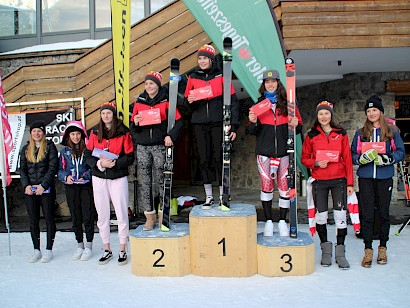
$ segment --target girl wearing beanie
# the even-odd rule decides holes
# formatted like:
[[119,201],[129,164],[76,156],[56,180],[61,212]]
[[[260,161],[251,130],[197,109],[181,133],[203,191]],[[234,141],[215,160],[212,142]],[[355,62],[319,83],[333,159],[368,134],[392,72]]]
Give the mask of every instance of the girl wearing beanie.
[[[272,205],[274,182],[276,176],[279,193],[279,205],[280,211],[279,230],[280,236],[289,236],[289,231],[285,221],[288,210],[290,206],[288,183],[286,176],[288,171],[289,161],[289,157],[287,154],[288,122],[287,99],[286,90],[279,78],[279,73],[275,70],[264,71],[262,84],[259,89],[260,96],[256,104],[268,98],[272,105],[271,109],[257,116],[253,111],[249,111],[249,133],[256,136],[256,142],[255,153],[257,157],[257,163],[262,185],[261,192],[261,199],[265,215],[267,221],[265,225],[264,236],[273,236]],[[291,119],[291,125],[295,126],[298,134],[301,131],[302,125],[302,120],[298,108],[296,108],[295,117]]]
[[[210,209],[214,202],[212,190],[212,175],[211,165],[213,160],[215,167],[215,174],[218,179],[219,185],[219,202],[221,205],[222,199],[222,151],[223,131],[222,127],[223,115],[223,81],[222,70],[215,63],[215,51],[213,47],[209,45],[204,45],[197,52],[198,67],[189,75],[185,95],[188,103],[188,107],[192,112],[191,122],[193,127],[200,159],[200,170],[206,196],[206,200],[203,209]],[[232,142],[236,137],[236,131],[239,126],[239,114],[238,103],[233,86],[231,84],[231,117],[230,138]],[[208,94],[203,98],[199,97],[194,91],[204,91],[210,87],[211,91],[206,90]]]
[[[132,164],[134,158],[133,151],[133,146],[130,134],[127,128],[117,116],[115,103],[103,103],[100,109],[100,121],[97,128],[91,131],[89,141],[85,152],[87,164],[90,166],[92,174],[92,182],[95,206],[98,214],[98,220],[97,224],[104,246],[105,251],[99,261],[101,265],[108,263],[112,258],[112,252],[110,246],[110,200],[115,210],[118,224],[118,234],[120,242],[120,249],[118,261],[118,265],[125,265],[127,261],[126,247],[129,231],[128,204],[129,202],[128,177],[128,166]],[[114,159],[96,154],[102,150],[118,156]]]
[[322,256],[321,261],[321,266],[330,266],[332,257],[332,244],[327,237],[328,199],[329,191],[331,191],[333,203],[333,210],[336,227],[336,232],[337,242],[335,248],[335,259],[340,269],[346,269],[351,268],[345,256],[345,239],[347,232],[346,214],[347,204],[347,194],[352,194],[354,182],[353,177],[353,167],[349,141],[347,133],[337,124],[333,121],[333,104],[327,101],[323,101],[317,105],[316,111],[317,117],[304,142],[302,152],[301,161],[304,165],[312,170],[312,176],[315,180],[312,184],[313,197],[316,213],[316,227],[321,243]]
[[[72,260],[88,261],[92,255],[92,243],[94,236],[94,203],[92,198],[91,173],[91,168],[87,165],[84,153],[88,140],[86,132],[82,123],[78,121],[73,121],[68,123],[62,139],[62,143],[65,147],[60,151],[59,162],[58,179],[65,184],[67,203],[70,210],[73,225],[73,229],[77,243],[77,248],[72,257]],[[84,246],[82,223],[84,223],[87,244]]]
[[359,180],[360,206],[362,211],[361,226],[361,231],[365,246],[365,255],[361,263],[362,267],[371,268],[373,257],[372,241],[373,237],[374,214],[377,210],[380,217],[381,226],[379,235],[380,243],[378,250],[377,263],[382,265],[387,263],[386,245],[389,238],[390,225],[389,210],[393,185],[394,165],[405,158],[405,153],[404,145],[400,135],[399,129],[394,125],[386,120],[384,116],[384,108],[382,104],[382,100],[377,95],[373,95],[367,101],[365,106],[366,120],[364,126],[356,132],[351,147],[353,163],[359,166],[357,173]]
[[[53,204],[50,192],[51,185],[54,185],[54,177],[57,172],[58,164],[58,154],[55,146],[52,141],[47,141],[45,135],[45,125],[43,121],[34,121],[30,127],[30,139],[27,145],[24,146],[20,154],[20,172],[22,185],[26,196],[26,206],[30,221],[30,228],[31,236],[34,248],[34,252],[29,260],[31,264],[41,259],[41,262],[46,263],[52,259],[52,249],[56,231],[56,227],[54,221]],[[47,240],[46,249],[41,255],[40,248],[40,229],[39,225],[40,215],[40,206],[46,222],[47,230]]]
[[[167,134],[169,104],[168,99],[168,92],[165,88],[161,87],[162,75],[157,72],[150,72],[145,77],[145,91],[139,95],[134,105],[133,114],[131,120],[130,130],[136,145],[137,172],[140,178],[141,185],[140,190],[142,198],[141,203],[147,220],[143,228],[144,231],[149,231],[154,228],[156,221],[156,211],[159,202],[162,207],[163,198],[164,168],[166,152],[165,146],[172,146],[177,138],[184,124],[177,108],[176,113],[176,121],[172,130]],[[157,123],[148,122],[149,113],[157,116]],[[159,211],[159,228],[162,220],[162,211]],[[155,190],[152,184],[153,177],[156,184]]]

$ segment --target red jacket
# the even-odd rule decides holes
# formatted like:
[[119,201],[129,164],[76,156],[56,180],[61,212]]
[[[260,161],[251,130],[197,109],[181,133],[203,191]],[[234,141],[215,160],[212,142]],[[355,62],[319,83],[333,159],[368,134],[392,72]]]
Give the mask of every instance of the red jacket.
[[[311,169],[312,169],[312,177],[318,180],[327,180],[347,177],[347,186],[354,186],[353,171],[353,167],[352,158],[348,136],[345,130],[333,128],[328,137],[320,127],[318,126],[309,132],[304,142],[301,159],[302,164]],[[316,157],[316,152],[319,150],[330,150],[339,152],[339,162],[329,162],[326,168],[320,168],[319,166],[315,167]]]

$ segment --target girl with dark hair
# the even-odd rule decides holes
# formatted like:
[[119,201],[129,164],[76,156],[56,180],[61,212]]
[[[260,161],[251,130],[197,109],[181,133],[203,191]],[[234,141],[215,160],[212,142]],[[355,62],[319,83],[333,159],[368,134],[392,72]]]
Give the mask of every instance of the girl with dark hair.
[[301,161],[304,165],[312,170],[312,178],[315,179],[312,185],[313,198],[316,212],[316,228],[321,242],[320,246],[322,251],[321,265],[326,267],[331,265],[332,253],[332,244],[327,237],[328,201],[329,190],[331,191],[333,202],[333,210],[336,227],[336,233],[337,243],[335,247],[335,259],[340,269],[346,269],[351,268],[345,256],[345,238],[347,234],[346,212],[347,208],[347,194],[352,194],[354,182],[353,177],[353,167],[350,149],[350,145],[347,133],[338,125],[333,121],[333,104],[326,101],[322,101],[317,105],[316,112],[316,119],[304,142],[302,152]]
[[[20,156],[20,168],[21,180],[26,196],[26,204],[27,210],[30,220],[30,226],[31,236],[34,248],[34,252],[28,261],[31,263],[37,262],[41,257],[41,262],[46,263],[52,259],[52,249],[56,231],[52,198],[50,192],[51,188],[54,184],[54,177],[57,172],[58,164],[58,154],[55,146],[52,141],[47,141],[45,135],[45,125],[43,121],[34,121],[30,127],[30,139],[27,145],[23,146]],[[40,207],[41,207],[45,218],[47,229],[47,243],[45,252],[41,255],[40,248],[40,229],[39,225],[40,215]]]
[[[120,243],[120,249],[118,261],[119,266],[127,263],[126,245],[128,239],[129,229],[128,206],[129,201],[128,178],[128,166],[132,164],[134,158],[133,151],[133,146],[130,134],[127,128],[117,116],[115,103],[103,103],[100,109],[100,121],[97,129],[92,130],[90,136],[86,151],[86,162],[91,167],[92,173],[92,182],[95,205],[98,215],[98,220],[97,224],[104,246],[105,251],[99,261],[101,265],[108,263],[112,258],[112,252],[110,246],[110,200],[115,210],[118,224],[118,232]],[[109,152],[107,155],[101,154],[101,150]],[[108,156],[116,157],[118,158],[107,158]]]
[[[58,179],[65,184],[67,203],[70,210],[73,225],[73,229],[77,242],[77,248],[72,257],[73,260],[88,261],[92,255],[92,243],[94,236],[94,205],[92,197],[91,174],[91,168],[87,165],[84,153],[88,139],[85,129],[82,123],[78,121],[73,121],[68,123],[62,139],[62,143],[65,147],[60,151],[59,164]],[[82,223],[84,222],[87,244],[84,247]]]
[[388,122],[384,116],[384,109],[381,98],[373,94],[367,101],[365,107],[365,111],[367,118],[363,127],[356,132],[351,147],[353,163],[359,166],[357,173],[359,180],[360,206],[362,211],[361,226],[361,232],[365,246],[364,250],[365,254],[361,264],[363,267],[370,268],[372,263],[373,255],[372,243],[373,237],[375,210],[379,214],[381,226],[379,235],[380,243],[378,249],[377,264],[387,264],[387,242],[389,238],[390,224],[389,210],[393,185],[394,165],[405,158],[405,153],[404,145],[400,135],[399,129],[393,124]]
[[[256,146],[255,151],[257,158],[257,163],[262,185],[261,194],[261,199],[266,219],[264,232],[264,236],[273,236],[272,205],[273,193],[275,178],[277,178],[277,184],[279,192],[279,205],[280,211],[279,230],[280,236],[289,236],[289,231],[285,220],[290,205],[287,175],[289,163],[289,157],[287,153],[288,125],[288,116],[287,107],[286,90],[279,78],[279,73],[275,70],[268,70],[263,73],[263,80],[259,92],[261,95],[257,103],[267,99],[271,102],[271,109],[257,116],[253,111],[249,111],[249,133],[256,136]],[[302,120],[298,108],[296,108],[295,117],[290,119],[291,125],[295,126],[298,133],[302,130]]]

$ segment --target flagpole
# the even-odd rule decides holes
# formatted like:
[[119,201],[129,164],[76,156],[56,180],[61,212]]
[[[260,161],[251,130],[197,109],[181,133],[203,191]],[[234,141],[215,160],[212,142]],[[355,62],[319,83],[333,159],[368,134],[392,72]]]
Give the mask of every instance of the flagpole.
[[8,210],[6,192],[7,181],[6,174],[5,163],[4,165],[5,159],[5,147],[3,131],[3,122],[1,118],[0,119],[0,165],[1,177],[3,193],[4,204],[5,214],[5,222],[8,232],[9,256],[10,255],[11,257],[11,248],[10,231],[10,227],[8,217]]

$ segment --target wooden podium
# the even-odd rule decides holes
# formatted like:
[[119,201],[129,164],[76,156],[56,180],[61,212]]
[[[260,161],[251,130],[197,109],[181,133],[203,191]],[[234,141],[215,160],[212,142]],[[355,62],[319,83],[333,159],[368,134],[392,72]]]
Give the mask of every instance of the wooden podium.
[[186,275],[191,272],[190,265],[190,259],[189,226],[187,223],[173,223],[169,232],[163,232],[159,230],[158,225],[151,231],[143,231],[143,224],[130,233],[130,245],[131,255],[132,273],[139,276],[162,276],[177,277]]
[[196,275],[210,277],[244,277],[253,275],[257,273],[257,257],[256,253],[257,233],[257,220],[255,206],[248,204],[231,204],[231,211],[227,212],[222,212],[216,204],[211,210],[202,210],[202,206],[195,206],[192,210],[189,216],[191,257],[191,272]]
[[298,232],[298,238],[280,237],[278,233],[274,233],[274,237],[264,237],[262,232],[257,235],[258,272],[258,273],[267,276],[300,276],[310,274],[314,272],[314,260],[315,256],[314,249],[314,243],[311,237],[306,233],[302,232]]

